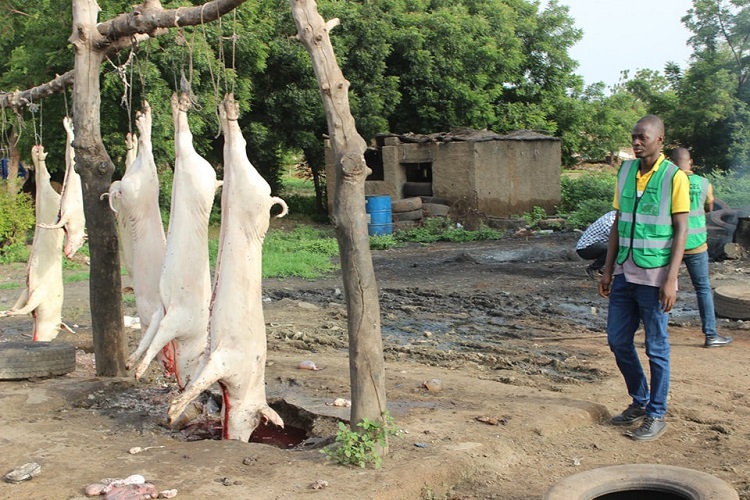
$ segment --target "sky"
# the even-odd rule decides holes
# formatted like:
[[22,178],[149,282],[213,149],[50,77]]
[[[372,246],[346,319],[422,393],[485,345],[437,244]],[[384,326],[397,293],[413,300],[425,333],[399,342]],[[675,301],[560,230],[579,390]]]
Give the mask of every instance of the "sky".
[[[575,26],[584,31],[582,40],[569,50],[569,55],[580,64],[576,73],[582,75],[587,85],[602,81],[609,87],[619,82],[621,70],[630,70],[631,78],[637,69],[650,69],[663,71],[666,62],[673,61],[684,68],[692,52],[686,43],[692,33],[682,24],[681,19],[692,5],[692,0],[559,0],[559,4],[570,6],[570,15],[575,21]],[[547,5],[543,0],[541,6]]]

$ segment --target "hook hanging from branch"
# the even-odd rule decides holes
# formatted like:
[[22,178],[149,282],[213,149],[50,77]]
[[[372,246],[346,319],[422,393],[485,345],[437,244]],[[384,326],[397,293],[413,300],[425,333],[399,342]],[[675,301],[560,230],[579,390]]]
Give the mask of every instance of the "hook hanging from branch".
[[[132,95],[133,61],[136,57],[135,53],[137,45],[137,41],[134,41],[126,61],[119,65],[115,64],[108,56],[107,61],[112,65],[123,85],[123,93],[121,99],[121,106],[125,107],[128,117],[128,131],[132,134]],[[130,79],[128,79],[128,67],[130,67]]]

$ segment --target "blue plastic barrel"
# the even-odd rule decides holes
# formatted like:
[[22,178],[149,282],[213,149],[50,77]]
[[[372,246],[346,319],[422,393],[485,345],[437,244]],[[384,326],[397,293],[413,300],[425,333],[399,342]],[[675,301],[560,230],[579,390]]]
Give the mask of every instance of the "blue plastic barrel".
[[379,235],[385,235],[392,234],[393,229],[392,220],[391,197],[387,195],[370,195],[365,197],[366,203],[366,210],[368,225],[368,233],[370,236]]

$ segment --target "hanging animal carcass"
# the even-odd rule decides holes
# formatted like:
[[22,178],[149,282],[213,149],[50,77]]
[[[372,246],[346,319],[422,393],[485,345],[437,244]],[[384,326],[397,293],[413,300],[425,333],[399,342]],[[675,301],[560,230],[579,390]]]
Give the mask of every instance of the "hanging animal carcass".
[[0,317],[20,315],[31,313],[34,319],[33,341],[48,341],[54,339],[58,334],[61,327],[71,331],[61,320],[63,297],[62,257],[63,229],[41,229],[38,224],[54,222],[58,216],[60,205],[60,196],[50,184],[50,176],[46,167],[46,154],[42,145],[35,145],[31,151],[36,185],[35,210],[37,225],[35,229],[31,252],[27,266],[26,287],[11,310],[0,312]]
[[[159,181],[155,164],[151,139],[152,117],[150,105],[144,101],[142,111],[136,113],[136,125],[139,131],[138,146],[135,146],[135,134],[126,136],[126,143],[129,147],[128,152],[137,151],[137,156],[130,162],[122,179],[111,184],[109,192],[110,207],[116,212],[126,262],[130,261],[129,273],[132,278],[137,310],[143,332],[147,331],[153,315],[163,306],[159,290],[160,279],[166,248],[166,240],[158,203],[159,195]],[[173,347],[170,341],[159,354],[159,359],[166,373],[171,374],[175,371]]]
[[54,223],[40,224],[40,227],[47,229],[63,229],[65,233],[65,241],[63,252],[67,258],[71,259],[84,243],[86,238],[85,231],[85,221],[82,186],[80,176],[75,170],[75,155],[72,144],[75,137],[72,119],[66,116],[62,122],[67,133],[66,150],[66,169],[59,208],[59,214]]
[[207,340],[207,330],[211,289],[208,250],[208,221],[216,190],[222,183],[217,181],[215,172],[209,163],[196,152],[193,146],[193,137],[188,125],[187,112],[190,103],[186,94],[179,99],[174,94],[171,101],[175,131],[175,161],[170,218],[166,243],[166,251],[160,278],[159,290],[161,303],[153,317],[136,351],[132,353],[127,362],[128,369],[141,359],[135,370],[136,379],[142,377],[152,359],[169,343],[173,344],[176,376],[178,385],[182,388],[188,383],[206,346]]
[[197,372],[182,394],[172,402],[169,412],[169,421],[174,422],[192,400],[217,381],[223,393],[223,438],[247,441],[261,421],[268,421],[283,427],[283,422],[277,413],[267,405],[265,391],[266,334],[262,303],[261,262],[263,241],[269,226],[270,210],[275,203],[282,206],[281,218],[287,213],[286,203],[280,198],[272,197],[270,186],[258,173],[247,158],[245,141],[238,124],[239,107],[230,93],[221,104],[220,112],[224,133],[224,183],[222,191],[222,218],[209,324],[209,351],[203,355]]

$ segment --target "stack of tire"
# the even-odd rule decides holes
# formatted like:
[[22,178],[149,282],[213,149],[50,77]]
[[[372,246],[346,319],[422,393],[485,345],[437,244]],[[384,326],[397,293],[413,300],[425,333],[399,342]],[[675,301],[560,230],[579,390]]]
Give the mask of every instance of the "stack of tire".
[[719,199],[715,199],[714,204],[714,210],[706,214],[706,219],[708,235],[709,258],[713,260],[722,260],[726,257],[725,252],[725,245],[733,242],[734,235],[737,225],[739,217],[746,217],[750,216],[750,209],[732,209],[723,201]]
[[436,217],[447,217],[450,211],[449,203],[447,199],[430,196],[414,196],[397,200],[393,200],[391,206],[393,223],[395,230],[404,230],[413,228],[419,226],[425,218]]
[[[706,218],[708,234],[709,256],[712,260],[723,260],[726,256],[725,248],[727,244],[733,242],[739,218],[750,216],[750,209],[731,209],[724,201],[716,199],[714,203],[714,210],[706,214]],[[716,315],[720,317],[741,320],[750,320],[750,287],[743,284],[716,287],[714,291],[714,303]]]

